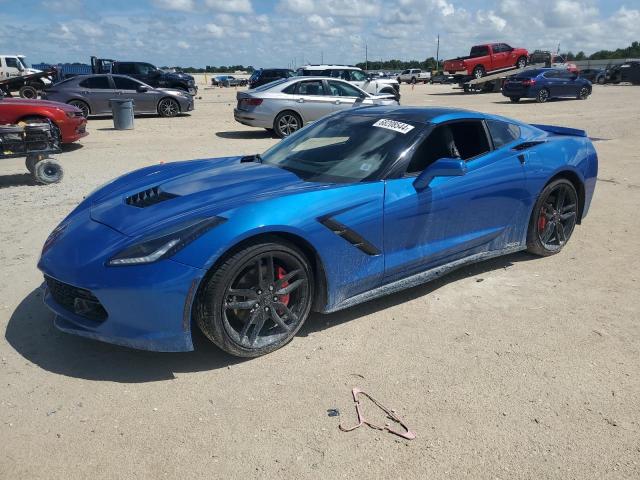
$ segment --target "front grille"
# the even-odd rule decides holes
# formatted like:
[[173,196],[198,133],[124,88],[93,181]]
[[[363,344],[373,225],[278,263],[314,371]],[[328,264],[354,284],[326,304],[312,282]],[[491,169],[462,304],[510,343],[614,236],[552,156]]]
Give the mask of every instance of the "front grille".
[[126,204],[129,205],[140,208],[145,208],[170,199],[177,197],[177,195],[161,191],[157,186],[137,193],[130,196],[125,199]]
[[59,281],[49,276],[45,276],[45,280],[49,291],[54,301],[64,308],[73,313],[88,319],[100,322],[104,321],[108,315],[106,311],[97,298],[93,295],[91,291],[73,286]]

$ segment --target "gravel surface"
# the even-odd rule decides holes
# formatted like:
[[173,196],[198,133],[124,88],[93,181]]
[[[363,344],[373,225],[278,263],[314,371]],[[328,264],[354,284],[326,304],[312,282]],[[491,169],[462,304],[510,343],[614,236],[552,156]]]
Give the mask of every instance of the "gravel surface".
[[[177,118],[137,117],[134,131],[113,131],[111,119],[92,119],[82,143],[59,156],[67,174],[60,185],[33,186],[21,160],[0,160],[0,327],[5,331],[0,343],[0,477],[9,479],[164,478],[336,478],[603,479],[640,478],[640,261],[640,134],[640,89],[629,86],[596,86],[588,101],[566,100],[539,105],[526,100],[514,105],[499,94],[464,95],[447,86],[402,86],[404,105],[456,106],[510,116],[526,121],[587,129],[600,156],[599,180],[590,213],[561,254],[544,259],[517,254],[471,266],[432,283],[330,315],[313,315],[290,345],[266,357],[244,361],[227,356],[196,334],[196,352],[168,354],[135,351],[59,333],[52,325],[53,315],[42,305],[37,258],[46,236],[87,193],[113,176],[158,162],[260,152],[277,141],[262,130],[246,128],[233,121],[235,89],[203,89],[193,114]],[[402,416],[418,435],[412,442],[366,427],[346,434],[337,427],[356,421],[350,388],[360,386]],[[381,422],[380,414],[367,404],[367,414]],[[328,417],[327,408],[340,410],[340,416]]]

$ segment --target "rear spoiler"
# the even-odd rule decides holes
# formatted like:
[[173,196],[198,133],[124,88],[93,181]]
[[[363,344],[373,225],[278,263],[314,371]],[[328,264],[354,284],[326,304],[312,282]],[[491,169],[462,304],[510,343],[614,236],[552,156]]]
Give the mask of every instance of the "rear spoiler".
[[550,125],[530,124],[534,127],[553,134],[560,135],[571,136],[586,137],[587,135],[586,131],[578,129]]

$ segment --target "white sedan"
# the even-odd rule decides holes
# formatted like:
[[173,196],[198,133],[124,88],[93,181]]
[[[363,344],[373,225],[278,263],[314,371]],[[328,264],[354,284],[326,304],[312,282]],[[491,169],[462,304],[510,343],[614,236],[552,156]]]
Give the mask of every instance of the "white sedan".
[[237,93],[237,106],[234,110],[234,119],[245,125],[263,128],[273,132],[281,138],[288,136],[305,125],[337,111],[357,106],[376,105],[397,105],[398,102],[392,94],[372,95],[344,80],[321,77],[293,77],[272,82],[252,90]]

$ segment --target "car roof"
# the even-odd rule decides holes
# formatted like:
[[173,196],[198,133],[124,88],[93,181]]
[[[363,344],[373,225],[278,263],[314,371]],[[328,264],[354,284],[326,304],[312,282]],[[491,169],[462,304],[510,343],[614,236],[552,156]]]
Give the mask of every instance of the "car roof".
[[322,65],[308,65],[300,67],[299,69],[306,70],[322,70],[335,68],[336,69],[343,69],[358,70],[362,70],[359,68],[354,66],[346,65],[334,65],[324,64]]
[[[382,117],[398,121],[406,121],[427,124],[431,123],[436,124],[452,120],[461,119],[482,119],[487,118],[487,115],[477,112],[461,109],[442,107],[418,107],[396,106],[368,106],[366,107],[354,108],[341,112],[346,115],[355,114],[382,118]],[[494,118],[504,120],[498,117]]]

